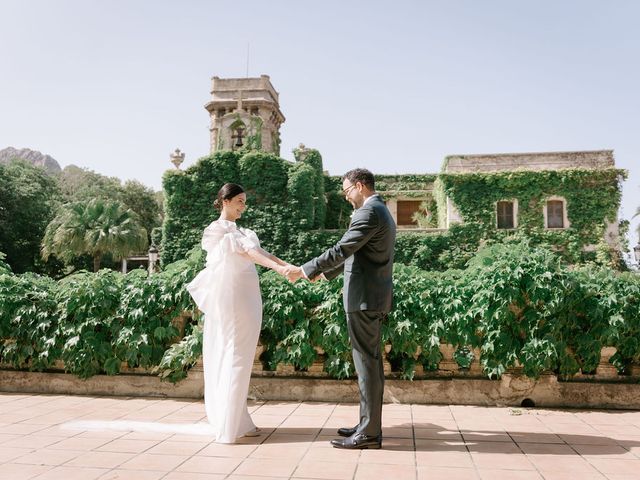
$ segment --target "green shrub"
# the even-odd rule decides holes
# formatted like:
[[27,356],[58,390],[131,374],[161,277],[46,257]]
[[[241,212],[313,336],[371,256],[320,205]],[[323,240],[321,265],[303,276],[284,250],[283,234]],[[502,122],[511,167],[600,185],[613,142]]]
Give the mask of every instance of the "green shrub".
[[12,275],[0,272],[0,342],[0,359],[18,369],[26,368],[39,371],[49,368],[62,355],[59,336],[56,295],[57,285],[52,279],[34,274]]
[[165,352],[158,366],[154,371],[160,372],[159,375],[162,380],[166,380],[175,383],[187,377],[188,371],[197,361],[202,353],[203,333],[201,325],[189,325],[190,330],[179,342],[172,345]]
[[[578,372],[593,373],[599,364],[601,347],[616,347],[616,352],[611,361],[621,373],[628,373],[630,366],[640,362],[640,277],[593,264],[578,268],[568,268],[558,253],[514,239],[505,239],[505,243],[488,243],[467,264],[466,270],[430,271],[396,263],[394,270],[394,308],[383,325],[382,340],[391,345],[387,358],[403,378],[413,378],[417,364],[433,371],[441,360],[440,345],[444,343],[455,346],[454,358],[461,368],[468,367],[478,351],[485,374],[495,379],[512,367],[521,367],[524,374],[534,378],[547,371],[566,378]],[[139,270],[125,276],[115,272],[80,273],[58,282],[31,274],[0,273],[0,360],[16,368],[39,370],[50,368],[57,359],[63,359],[68,370],[83,378],[100,373],[116,374],[124,360],[130,365],[156,369],[165,380],[179,381],[202,352],[202,330],[197,324],[199,316],[185,286],[203,266],[203,252],[196,246],[187,259],[167,266],[164,271],[149,278]],[[262,361],[271,369],[284,362],[302,372],[321,359],[330,377],[347,378],[354,372],[342,298],[342,276],[332,281],[290,283],[272,271],[260,274],[264,310],[261,339],[264,350]],[[181,342],[175,318],[191,318]]]
[[11,270],[10,266],[6,263],[6,256],[4,253],[0,252],[0,274],[10,274]]
[[113,339],[117,337],[120,325],[117,315],[124,279],[121,274],[107,270],[102,270],[94,274],[88,273],[77,274],[60,281],[57,293],[59,332],[62,342],[62,356],[66,369],[82,378],[86,378],[102,372],[115,373],[119,372],[120,362],[111,346]]

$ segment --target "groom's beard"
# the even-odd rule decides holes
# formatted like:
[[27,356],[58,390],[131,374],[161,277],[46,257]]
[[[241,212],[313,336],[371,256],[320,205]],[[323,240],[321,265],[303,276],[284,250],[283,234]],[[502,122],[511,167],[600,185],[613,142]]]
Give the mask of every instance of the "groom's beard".
[[354,210],[359,209],[364,203],[364,199],[359,199],[355,200],[349,200]]
[[364,198],[359,198],[359,195],[354,195],[353,197],[349,198],[347,198],[348,202],[352,205],[353,209],[356,210],[361,207],[364,201]]

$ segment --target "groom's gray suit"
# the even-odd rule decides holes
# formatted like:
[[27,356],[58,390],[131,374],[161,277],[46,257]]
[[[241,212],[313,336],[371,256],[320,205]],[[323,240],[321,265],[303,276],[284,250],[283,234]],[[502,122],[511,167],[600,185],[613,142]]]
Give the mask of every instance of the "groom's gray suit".
[[381,435],[381,419],[384,382],[384,376],[381,352],[381,323],[392,308],[392,274],[396,225],[390,213],[379,195],[375,194],[366,199],[362,207],[354,211],[349,229],[338,243],[319,256],[304,264],[302,268],[307,278],[313,278],[323,272],[328,279],[336,278],[344,269],[344,283],[343,296],[353,356],[360,392],[360,421],[356,432],[370,436]]

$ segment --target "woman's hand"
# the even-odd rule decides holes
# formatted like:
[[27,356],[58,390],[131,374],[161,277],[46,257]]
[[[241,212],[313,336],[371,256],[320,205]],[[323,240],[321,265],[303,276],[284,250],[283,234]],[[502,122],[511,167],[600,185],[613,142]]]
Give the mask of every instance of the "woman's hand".
[[289,264],[284,265],[286,266],[281,267],[283,272],[278,272],[285,276],[292,283],[296,282],[299,279],[304,277],[301,267]]

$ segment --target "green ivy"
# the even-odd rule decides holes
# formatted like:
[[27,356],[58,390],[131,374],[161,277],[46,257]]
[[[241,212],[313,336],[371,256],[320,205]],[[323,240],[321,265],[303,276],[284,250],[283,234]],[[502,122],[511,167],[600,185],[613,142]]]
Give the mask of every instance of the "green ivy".
[[414,191],[418,190],[423,191],[427,191],[431,189],[433,184],[438,177],[438,174],[425,174],[421,175],[415,174],[406,174],[402,175],[376,175],[376,190],[382,192],[405,191]]
[[252,151],[246,152],[220,151],[199,160],[197,164],[184,171],[174,170],[166,172],[163,179],[165,194],[165,221],[163,226],[162,255],[163,265],[181,259],[192,248],[200,243],[203,229],[219,215],[212,207],[216,192],[227,182],[239,183],[246,189],[248,209],[238,223],[256,231],[264,248],[273,253],[288,259],[288,250],[298,234],[324,226],[325,212],[324,182],[321,157],[315,150],[309,150],[304,158],[292,163],[269,153]]
[[[440,174],[438,188],[453,201],[465,222],[476,222],[487,226],[487,231],[495,231],[496,218],[495,203],[500,200],[518,199],[518,229],[528,235],[538,237],[545,235],[557,244],[573,242],[580,251],[586,245],[599,243],[603,236],[606,222],[616,222],[621,196],[621,181],[626,178],[626,171],[612,168],[598,170],[577,168],[573,169],[534,171],[515,171],[486,173]],[[545,230],[543,222],[543,209],[548,196],[559,196],[565,199],[570,228],[563,230]]]
[[[438,271],[396,264],[394,270],[394,308],[383,325],[383,341],[392,347],[386,357],[403,378],[413,378],[417,364],[434,371],[441,359],[440,345],[444,343],[455,346],[454,358],[462,369],[469,366],[476,352],[486,375],[495,378],[511,368],[521,368],[524,374],[535,378],[544,372],[554,372],[561,377],[593,373],[600,361],[600,349],[608,345],[617,349],[610,362],[623,374],[640,361],[640,276],[592,264],[569,268],[559,254],[525,241],[488,244],[469,260],[465,269]],[[199,317],[185,287],[203,265],[203,254],[197,246],[187,259],[168,266],[165,271],[148,279],[141,271],[125,275],[105,270],[95,273],[80,273],[58,282],[31,274],[0,274],[0,360],[18,369],[45,370],[61,358],[69,371],[83,378],[99,373],[117,374],[122,363],[158,370],[162,378],[174,381],[182,379],[201,353],[202,333],[196,322]],[[330,377],[343,378],[353,375],[353,365],[342,301],[342,280],[291,284],[271,270],[260,275],[264,309],[261,339],[264,349],[262,360],[272,370],[279,362],[293,365],[298,371],[306,371],[314,362],[322,361]],[[181,341],[174,320],[191,316]]]

